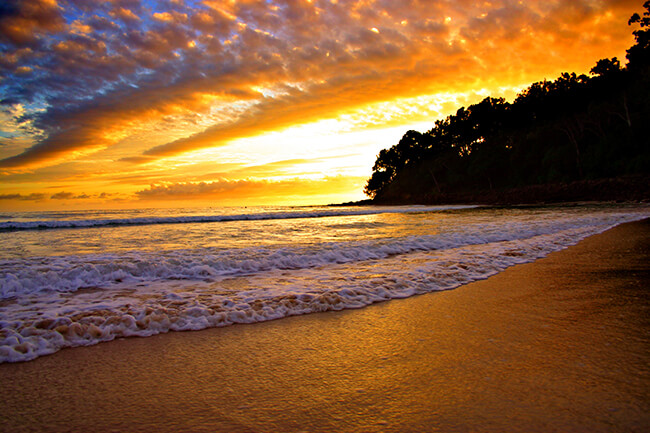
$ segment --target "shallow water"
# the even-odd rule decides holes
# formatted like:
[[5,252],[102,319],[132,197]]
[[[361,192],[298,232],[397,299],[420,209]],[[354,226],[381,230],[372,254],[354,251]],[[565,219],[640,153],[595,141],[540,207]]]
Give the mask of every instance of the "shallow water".
[[87,345],[128,336],[148,336],[169,331],[194,330],[240,323],[250,323],[315,312],[360,307],[381,301],[452,288],[493,275],[515,264],[529,262],[624,222],[642,219],[650,214],[648,207],[617,204],[527,208],[436,207],[258,208],[3,214],[0,237],[0,361],[24,361],[68,347]]

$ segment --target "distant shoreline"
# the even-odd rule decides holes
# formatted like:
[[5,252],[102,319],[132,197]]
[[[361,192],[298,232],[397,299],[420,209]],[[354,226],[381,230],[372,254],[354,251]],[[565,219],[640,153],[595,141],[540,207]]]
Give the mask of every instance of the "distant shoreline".
[[461,204],[494,205],[535,205],[561,203],[594,202],[650,202],[650,176],[646,175],[629,176],[603,179],[585,180],[563,183],[532,185],[502,190],[493,190],[433,193],[424,195],[406,194],[399,198],[394,197],[363,200],[329,205],[330,206],[404,205],[420,204],[425,205]]

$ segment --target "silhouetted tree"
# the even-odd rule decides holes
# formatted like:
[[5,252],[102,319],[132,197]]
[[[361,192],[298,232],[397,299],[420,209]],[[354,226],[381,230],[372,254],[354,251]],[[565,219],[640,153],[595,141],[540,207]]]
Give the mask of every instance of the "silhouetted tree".
[[627,50],[628,69],[633,70],[638,70],[643,68],[647,68],[650,64],[650,29],[642,30],[645,28],[650,27],[650,1],[646,1],[643,6],[647,11],[643,12],[643,17],[636,13],[628,20],[628,25],[639,24],[641,29],[633,31],[633,35],[635,36],[636,44]]
[[611,59],[603,59],[599,60],[596,64],[590,71],[590,73],[598,76],[604,78],[618,78],[619,74],[622,72],[619,60],[615,56]]
[[481,191],[537,184],[650,172],[650,133],[647,120],[650,116],[650,60],[650,1],[645,1],[643,17],[635,13],[628,24],[638,24],[640,29],[633,31],[637,43],[627,51],[628,65],[622,68],[617,58],[599,60],[591,70],[592,77],[565,72],[556,79],[536,82],[520,93],[511,104],[500,98],[487,97],[477,104],[459,108],[454,114],[435,121],[433,128],[427,132],[407,131],[397,144],[380,152],[364,191],[374,199],[411,200],[416,197],[432,200],[437,196],[459,192]]

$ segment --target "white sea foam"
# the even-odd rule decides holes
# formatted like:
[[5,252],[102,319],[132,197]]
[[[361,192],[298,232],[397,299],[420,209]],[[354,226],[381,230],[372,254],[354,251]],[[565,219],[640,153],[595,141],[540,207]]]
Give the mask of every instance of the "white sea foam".
[[250,323],[321,311],[363,307],[375,302],[453,288],[495,274],[512,265],[532,261],[620,223],[648,217],[647,211],[635,212],[532,213],[520,212],[513,214],[478,212],[470,215],[459,215],[431,234],[424,234],[429,221],[420,217],[418,225],[426,225],[414,235],[402,232],[360,241],[358,237],[329,242],[261,245],[239,248],[210,248],[161,251],[17,258],[0,262],[0,354],[0,362],[24,361],[68,347],[93,344],[121,337],[147,336],[170,331],[194,330],[240,323]]
[[141,252],[133,251],[122,254],[95,254],[75,256],[33,257],[0,261],[0,299],[45,292],[73,292],[81,288],[100,287],[107,289],[125,282],[130,284],[166,280],[176,280],[213,281],[220,278],[246,275],[276,270],[292,270],[377,259],[420,251],[446,250],[469,245],[476,245],[527,238],[585,226],[599,226],[608,222],[600,217],[585,217],[572,219],[531,222],[512,222],[506,226],[500,223],[467,224],[462,231],[428,235],[372,239],[368,241],[344,242],[327,242],[309,246],[248,248],[231,249],[209,248],[194,250],[178,250],[158,252]]

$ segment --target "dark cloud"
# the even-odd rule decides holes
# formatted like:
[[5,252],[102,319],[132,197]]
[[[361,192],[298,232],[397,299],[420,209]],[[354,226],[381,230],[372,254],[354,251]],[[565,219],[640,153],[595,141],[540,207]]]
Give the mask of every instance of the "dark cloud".
[[[94,198],[89,195],[85,193],[77,194],[76,194],[69,192],[61,191],[50,196],[50,199],[57,200],[67,200],[72,199],[76,200],[81,199],[87,199]],[[106,197],[103,192],[99,197],[103,198]]]
[[55,1],[41,0],[3,0],[0,4],[0,42],[8,42],[17,46],[21,46],[35,42],[39,36],[49,33],[57,32],[63,30],[65,21],[62,15],[62,10],[57,5]]
[[154,160],[155,160],[155,158],[146,156],[137,156],[133,157],[125,157],[120,159],[119,161],[140,164],[150,162]]
[[71,192],[61,191],[54,194],[36,193],[24,194],[18,193],[0,194],[0,201],[4,200],[25,201],[33,201],[58,200],[77,200],[100,199],[102,200],[107,199],[114,199],[118,194],[104,192],[97,194],[89,194],[85,193],[75,194]]
[[92,129],[77,126],[69,128],[60,132],[52,132],[47,138],[18,155],[0,160],[0,167],[4,168],[23,167],[29,167],[34,160],[62,160],[68,155],[71,150],[79,150],[83,149],[87,152],[92,151],[94,146],[96,148],[101,148],[104,144],[100,138],[94,135]]
[[0,200],[11,200],[32,201],[40,201],[46,199],[46,195],[41,193],[32,193],[27,195],[17,194],[0,194]]
[[75,197],[74,193],[61,191],[52,195],[51,195],[50,199],[59,200],[69,199],[73,199]]
[[0,196],[0,200],[17,200],[22,198],[23,196],[20,194],[1,194]]

